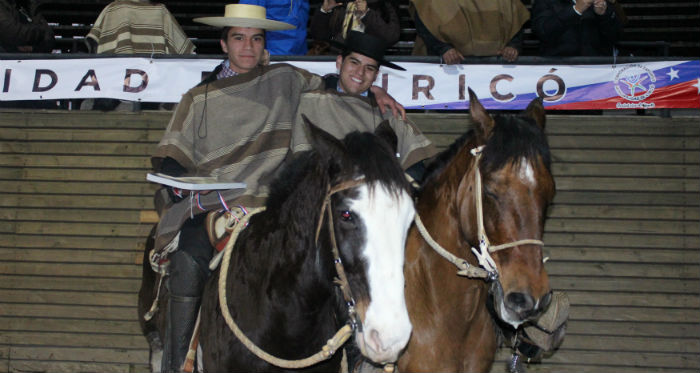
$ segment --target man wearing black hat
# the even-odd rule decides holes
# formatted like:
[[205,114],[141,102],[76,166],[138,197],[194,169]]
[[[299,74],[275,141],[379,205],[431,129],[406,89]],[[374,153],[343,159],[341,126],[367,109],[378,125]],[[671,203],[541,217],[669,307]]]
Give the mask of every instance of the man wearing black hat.
[[342,52],[337,58],[336,63],[339,73],[336,77],[332,75],[324,77],[327,89],[335,89],[333,83],[337,82],[339,91],[353,94],[366,95],[368,91],[378,74],[380,65],[381,65],[397,70],[405,71],[405,69],[384,59],[385,45],[384,41],[368,34],[355,31],[349,31],[344,44],[333,42],[333,45],[341,48]]
[[373,131],[382,121],[388,121],[398,138],[397,156],[403,167],[413,179],[421,180],[423,170],[422,161],[436,154],[436,150],[432,144],[413,123],[391,115],[381,113],[373,94],[369,89],[377,78],[381,65],[397,70],[405,71],[405,69],[384,59],[385,44],[383,40],[367,34],[355,31],[349,31],[344,44],[333,42],[335,46],[340,47],[342,51],[336,60],[337,74],[330,74],[323,77],[325,89],[307,92],[301,95],[292,134],[292,148],[295,152],[309,149],[303,128],[302,114],[309,118],[312,122],[336,137],[340,138],[353,131]]

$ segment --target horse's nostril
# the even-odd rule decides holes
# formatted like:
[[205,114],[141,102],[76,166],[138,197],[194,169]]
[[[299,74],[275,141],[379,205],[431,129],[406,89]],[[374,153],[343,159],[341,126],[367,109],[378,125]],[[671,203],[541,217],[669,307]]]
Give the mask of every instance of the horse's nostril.
[[509,308],[518,313],[526,313],[532,311],[535,305],[533,297],[528,294],[522,293],[515,293],[509,293],[506,298],[506,303]]
[[370,338],[369,343],[370,344],[372,349],[377,352],[383,352],[384,348],[381,339],[377,330],[376,329],[372,329],[369,334]]
[[552,292],[550,291],[541,298],[537,307],[541,310],[546,310],[549,306],[552,300]]

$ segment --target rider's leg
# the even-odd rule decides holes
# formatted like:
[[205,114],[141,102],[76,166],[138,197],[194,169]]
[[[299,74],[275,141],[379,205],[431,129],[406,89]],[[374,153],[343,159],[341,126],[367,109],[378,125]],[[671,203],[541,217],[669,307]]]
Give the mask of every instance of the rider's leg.
[[167,327],[164,350],[162,369],[166,372],[180,372],[180,368],[185,360],[200,303],[201,294],[209,274],[208,264],[212,257],[213,251],[203,227],[203,216],[198,216],[183,224],[180,235],[179,249],[170,255],[170,274],[168,278],[168,282],[170,293],[168,308]]

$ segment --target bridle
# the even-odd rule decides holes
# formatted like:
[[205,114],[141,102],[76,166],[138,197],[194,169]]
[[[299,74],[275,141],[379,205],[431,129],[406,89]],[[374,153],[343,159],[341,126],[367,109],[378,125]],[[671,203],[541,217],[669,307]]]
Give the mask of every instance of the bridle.
[[[262,360],[279,367],[287,369],[296,369],[305,368],[331,358],[334,354],[352,335],[356,329],[361,331],[361,323],[357,323],[357,315],[355,307],[355,303],[342,262],[336,240],[330,199],[333,194],[358,186],[366,182],[363,177],[340,183],[332,187],[328,187],[316,228],[315,241],[317,245],[324,214],[327,215],[334,263],[338,277],[333,281],[341,288],[348,310],[349,322],[338,330],[317,353],[306,358],[295,360],[282,359],[269,354],[256,345],[240,329],[231,316],[226,297],[226,283],[231,253],[235,240],[235,236],[231,237],[223,250],[224,251],[219,278],[219,305],[223,316],[230,329],[234,334],[248,350]],[[245,225],[239,223],[237,228]]]
[[351,290],[344,268],[338,247],[336,238],[330,198],[336,193],[353,188],[365,183],[364,177],[356,179],[349,180],[328,188],[324,201],[322,205],[318,223],[316,228],[315,241],[317,245],[321,229],[323,216],[326,215],[331,244],[332,253],[334,258],[334,264],[338,276],[333,282],[340,287],[348,310],[349,322],[353,330],[357,329],[362,332],[362,324],[357,322],[357,313],[355,307],[356,303]]
[[479,263],[479,267],[472,266],[467,260],[456,256],[445,249],[432,238],[422,222],[417,212],[414,219],[419,231],[428,244],[440,255],[458,267],[458,275],[473,278],[482,278],[489,282],[497,280],[499,275],[495,262],[490,254],[505,249],[527,244],[544,246],[543,241],[535,239],[524,239],[498,245],[491,245],[486,233],[483,222],[482,181],[481,174],[479,168],[479,163],[484,146],[483,145],[470,150],[471,155],[474,157],[475,179],[474,198],[475,196],[479,248],[472,247],[471,250],[477,258]]

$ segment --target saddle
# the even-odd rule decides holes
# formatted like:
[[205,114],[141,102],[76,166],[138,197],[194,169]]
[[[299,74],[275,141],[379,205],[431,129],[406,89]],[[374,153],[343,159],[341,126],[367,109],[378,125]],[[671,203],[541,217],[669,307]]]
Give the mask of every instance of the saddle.
[[211,245],[219,252],[221,252],[230,238],[233,231],[236,225],[245,214],[243,212],[240,208],[236,208],[229,211],[222,210],[209,212],[205,219],[205,228]]
[[254,209],[250,211],[241,206],[228,210],[213,211],[207,214],[205,221],[205,228],[210,242],[217,252],[214,256],[209,265],[209,269],[213,271],[217,268],[221,260],[224,249],[231,239],[235,241],[240,230],[246,227],[251,216],[261,210],[259,209]]

